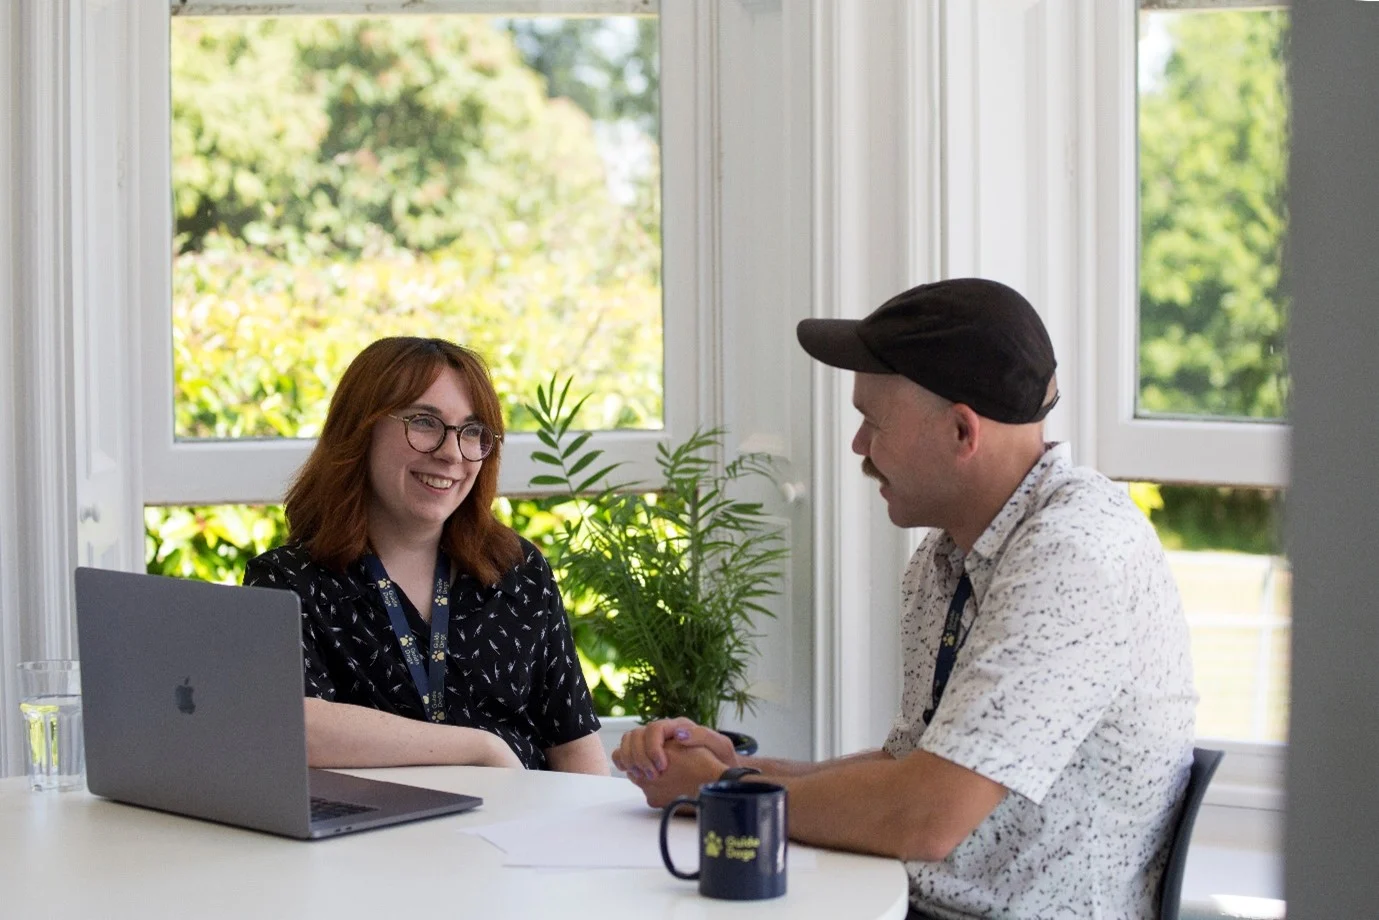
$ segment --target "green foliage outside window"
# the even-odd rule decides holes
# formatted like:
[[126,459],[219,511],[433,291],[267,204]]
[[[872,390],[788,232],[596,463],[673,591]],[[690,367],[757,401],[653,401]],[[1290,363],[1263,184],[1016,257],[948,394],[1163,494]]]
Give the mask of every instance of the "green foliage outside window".
[[[653,135],[660,125],[660,79],[655,63],[659,56],[659,23],[654,19],[646,17],[617,21],[628,39],[617,50],[608,50],[606,37],[589,28],[589,20],[545,18],[508,20],[507,25],[525,62],[545,78],[550,96],[569,98],[598,121],[631,120]],[[590,45],[602,46],[602,53],[590,55]]]
[[[1285,343],[1288,304],[1282,286],[1282,256],[1287,223],[1286,188],[1289,115],[1285,65],[1289,19],[1286,10],[1141,13],[1141,75],[1139,105],[1140,255],[1139,412],[1150,415],[1213,416],[1258,420],[1286,418],[1289,382]],[[1281,554],[1282,495],[1278,491],[1181,485],[1146,486],[1144,507],[1169,549],[1224,550],[1261,554]]]
[[1288,103],[1284,63],[1288,32],[1287,12],[1247,10],[1203,13],[1142,14],[1141,28],[1170,43],[1161,74],[1142,75],[1139,122],[1141,250],[1140,277],[1140,411],[1153,414],[1208,415],[1260,419],[1286,416],[1288,376],[1285,350],[1286,302],[1281,286],[1283,241],[1287,225],[1286,190]]
[[315,436],[323,425],[328,398],[345,366],[365,345],[383,335],[416,334],[446,337],[474,348],[487,358],[511,428],[522,431],[533,424],[522,403],[533,379],[541,380],[551,367],[593,367],[593,378],[615,383],[580,421],[590,427],[660,427],[661,411],[660,290],[644,277],[605,287],[570,276],[578,267],[512,254],[501,272],[474,263],[489,256],[481,253],[399,253],[391,257],[335,263],[319,259],[295,264],[268,257],[261,251],[231,245],[179,257],[174,275],[174,348],[176,360],[176,425],[180,436],[211,438]]
[[[173,323],[176,433],[187,438],[313,436],[320,429],[329,395],[348,361],[373,339],[389,334],[441,335],[471,346],[489,358],[513,428],[532,427],[522,405],[534,381],[557,369],[603,385],[580,423],[592,427],[660,428],[663,402],[659,163],[654,131],[623,138],[610,168],[591,115],[566,98],[549,96],[546,79],[522,60],[511,33],[482,16],[390,18],[179,18],[173,21],[172,86],[175,243]],[[618,30],[598,19],[551,25],[551,40],[591,61]],[[631,97],[620,109],[646,108]]]
[[146,507],[144,512],[147,571],[152,574],[189,578],[224,584],[241,584],[247,562],[257,555],[281,544],[286,538],[287,530],[281,506],[222,505],[193,507]]
[[1152,522],[1166,550],[1203,550],[1226,551],[1257,555],[1284,555],[1283,531],[1284,495],[1283,490],[1185,485],[1171,485],[1138,482],[1129,484],[1130,496]]

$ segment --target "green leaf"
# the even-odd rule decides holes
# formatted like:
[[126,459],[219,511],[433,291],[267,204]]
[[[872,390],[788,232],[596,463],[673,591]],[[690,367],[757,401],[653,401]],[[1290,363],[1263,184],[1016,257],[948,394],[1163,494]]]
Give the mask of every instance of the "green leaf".
[[614,463],[607,466],[599,470],[590,476],[572,489],[576,493],[583,493],[588,491],[612,472],[618,468],[621,464]]
[[567,459],[581,448],[593,435],[593,431],[585,431],[577,436],[561,453],[561,459]]
[[580,398],[572,408],[560,418],[556,432],[557,438],[563,438],[571,424],[577,416],[587,400],[589,399],[589,393]]
[[[603,455],[604,451],[600,449],[593,450],[581,457],[572,465],[568,472],[569,477],[572,478],[579,474],[597,460],[597,458]],[[577,491],[584,491],[584,489],[580,489]]]

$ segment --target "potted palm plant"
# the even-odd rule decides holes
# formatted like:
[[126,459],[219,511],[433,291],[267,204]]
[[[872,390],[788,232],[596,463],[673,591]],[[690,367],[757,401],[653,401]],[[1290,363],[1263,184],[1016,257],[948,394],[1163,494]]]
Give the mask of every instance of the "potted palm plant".
[[[616,649],[619,664],[629,671],[622,696],[627,709],[644,721],[683,715],[715,729],[726,705],[740,718],[753,706],[746,670],[756,651],[755,617],[773,615],[762,601],[778,593],[782,563],[788,551],[780,526],[772,521],[760,503],[737,499],[730,493],[739,480],[773,475],[769,456],[748,452],[721,466],[718,461],[724,435],[723,429],[698,430],[681,444],[657,446],[661,483],[618,482],[619,464],[599,464],[603,451],[593,445],[593,432],[570,430],[584,399],[569,401],[570,380],[553,380],[537,391],[537,404],[528,407],[536,418],[541,446],[531,457],[549,471],[531,478],[531,485],[557,488],[557,497],[575,509],[556,531],[551,552],[567,602],[589,611],[596,634]],[[738,747],[755,749],[751,739],[739,736]]]

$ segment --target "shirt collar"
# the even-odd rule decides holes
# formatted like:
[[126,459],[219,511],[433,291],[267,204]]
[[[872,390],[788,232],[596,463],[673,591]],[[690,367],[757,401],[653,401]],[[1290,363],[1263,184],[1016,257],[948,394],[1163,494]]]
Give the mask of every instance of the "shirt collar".
[[998,555],[1013,532],[1035,509],[1036,498],[1039,492],[1039,485],[1053,467],[1068,464],[1070,452],[1066,443],[1046,442],[1044,452],[1020,483],[1002,508],[973,545],[972,553],[980,558],[990,559]]
[[[519,564],[506,572],[495,586],[479,586],[484,590],[488,590],[500,592],[514,598],[522,597],[521,580],[524,566]],[[461,579],[467,579],[477,586],[478,582],[466,573],[461,573]]]
[[1070,448],[1066,442],[1045,442],[1044,452],[1016,488],[1005,504],[974,543],[970,554],[964,552],[946,532],[939,551],[947,556],[950,566],[959,571],[967,571],[977,562],[994,560],[1018,526],[1034,512],[1040,484],[1052,468],[1070,463]]

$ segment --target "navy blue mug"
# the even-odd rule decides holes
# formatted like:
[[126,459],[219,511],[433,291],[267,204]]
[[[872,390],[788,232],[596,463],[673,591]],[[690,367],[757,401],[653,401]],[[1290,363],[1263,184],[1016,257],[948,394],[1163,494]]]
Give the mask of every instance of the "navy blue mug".
[[[755,900],[779,897],[786,893],[786,856],[787,850],[786,789],[778,785],[748,782],[715,782],[701,786],[697,798],[679,797],[664,808],[660,828],[660,849],[666,868],[679,879],[698,880],[700,894],[707,897],[734,900]],[[697,809],[700,868],[696,873],[685,873],[676,868],[669,853],[667,835],[668,821],[681,805]]]

